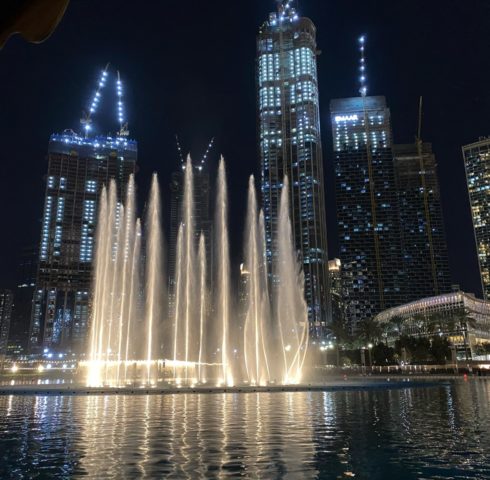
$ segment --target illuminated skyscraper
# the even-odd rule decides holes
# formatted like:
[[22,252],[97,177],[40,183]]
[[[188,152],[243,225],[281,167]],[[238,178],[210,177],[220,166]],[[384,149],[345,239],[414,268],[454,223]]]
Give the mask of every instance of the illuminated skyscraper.
[[476,142],[462,147],[466,173],[467,181],[476,245],[481,278],[482,290],[485,299],[490,299],[490,202],[489,198],[490,188],[490,137],[482,137]]
[[[339,232],[340,256],[342,263],[347,325],[354,334],[360,321],[372,317],[384,309],[404,303],[403,284],[404,279],[399,221],[399,212],[393,159],[390,114],[384,97],[360,97],[331,100],[331,118],[333,134],[337,215]],[[365,92],[365,86],[361,86],[361,91]]]
[[396,184],[398,192],[404,268],[406,275],[404,291],[406,302],[416,301],[422,298],[435,296],[452,291],[451,287],[448,257],[437,171],[436,159],[430,143],[393,145]]
[[39,252],[39,262],[34,295],[29,338],[30,351],[35,352],[44,349],[53,349],[67,351],[79,351],[83,348],[88,328],[90,307],[90,291],[95,248],[94,244],[98,210],[98,201],[103,185],[108,185],[110,179],[115,179],[119,200],[124,196],[129,176],[135,172],[137,156],[137,142],[126,138],[128,132],[123,121],[120,79],[116,81],[119,99],[118,104],[119,133],[115,136],[88,136],[91,126],[91,114],[96,110],[101,88],[105,85],[107,75],[107,68],[103,72],[89,113],[82,121],[87,135],[81,136],[70,130],[51,136],[48,149],[48,166]]
[[13,293],[9,290],[0,290],[0,363],[3,359],[7,351],[8,338],[11,321],[11,317],[13,302]]
[[291,187],[291,217],[296,248],[299,253],[305,277],[305,295],[312,335],[321,336],[331,317],[329,295],[327,241],[322,150],[320,135],[319,104],[316,57],[318,53],[316,42],[316,29],[311,19],[299,17],[289,1],[278,2],[278,11],[270,14],[269,19],[261,28],[257,40],[257,89],[259,133],[261,166],[261,189],[266,227],[267,253],[273,288],[278,279],[274,275],[275,270],[276,242],[275,233],[277,226],[280,196],[284,176],[288,175]]

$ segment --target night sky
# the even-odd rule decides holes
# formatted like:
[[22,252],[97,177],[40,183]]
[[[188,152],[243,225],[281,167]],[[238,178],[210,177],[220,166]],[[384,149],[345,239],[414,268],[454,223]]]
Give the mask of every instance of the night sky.
[[[68,128],[79,129],[80,112],[89,105],[100,71],[108,61],[121,72],[126,94],[125,103],[131,136],[139,142],[139,171],[137,179],[143,204],[152,171],[158,171],[168,212],[168,182],[178,162],[174,134],[179,134],[183,149],[200,156],[211,137],[215,136],[214,160],[220,152],[227,158],[231,201],[231,228],[234,256],[238,258],[248,174],[259,172],[256,136],[255,77],[255,38],[259,27],[275,7],[273,0],[162,0],[158,1],[72,0],[64,17],[54,34],[44,44],[31,45],[16,36],[0,52],[0,205],[2,221],[0,240],[0,286],[12,287],[21,248],[39,243],[47,149],[50,134]],[[330,258],[338,254],[329,114],[329,99],[357,95],[357,36],[367,33],[367,51],[369,95],[386,95],[392,114],[395,142],[413,142],[417,128],[418,96],[424,95],[423,141],[432,142],[438,163],[453,282],[470,292],[481,293],[460,147],[490,133],[489,123],[490,103],[489,75],[490,71],[490,3],[486,0],[299,0],[299,13],[312,19],[318,28],[320,98],[327,196],[327,213]],[[102,133],[117,130],[113,87],[106,90],[94,126]]]

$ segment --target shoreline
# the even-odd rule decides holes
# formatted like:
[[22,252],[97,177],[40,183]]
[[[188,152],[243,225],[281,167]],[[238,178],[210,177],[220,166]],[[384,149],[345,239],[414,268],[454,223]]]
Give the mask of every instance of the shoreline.
[[457,377],[446,377],[433,379],[409,378],[393,378],[378,379],[364,378],[356,380],[337,379],[321,383],[315,383],[299,385],[240,386],[230,387],[204,386],[186,387],[161,386],[151,387],[86,387],[82,385],[71,384],[59,385],[8,385],[0,386],[0,396],[75,396],[140,395],[211,394],[276,393],[319,392],[356,391],[385,390],[413,388],[423,388],[447,386]]

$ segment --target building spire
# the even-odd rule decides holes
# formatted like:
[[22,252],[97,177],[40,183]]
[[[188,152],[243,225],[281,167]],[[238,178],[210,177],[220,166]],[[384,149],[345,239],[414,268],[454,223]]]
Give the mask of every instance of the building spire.
[[365,49],[366,37],[365,35],[361,35],[358,40],[360,56],[360,61],[359,72],[360,74],[359,78],[360,86],[359,92],[362,97],[366,97],[367,93],[367,79]]

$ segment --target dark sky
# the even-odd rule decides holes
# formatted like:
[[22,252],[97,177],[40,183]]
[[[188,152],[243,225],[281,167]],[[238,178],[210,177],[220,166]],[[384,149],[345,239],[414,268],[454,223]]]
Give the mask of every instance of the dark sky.
[[[230,182],[232,238],[237,256],[248,174],[258,171],[255,111],[255,34],[274,6],[273,0],[139,0],[72,0],[63,20],[51,38],[41,45],[28,44],[16,36],[0,52],[0,207],[3,221],[0,238],[0,286],[12,286],[21,247],[38,243],[43,200],[47,145],[50,134],[68,128],[78,129],[81,110],[89,104],[99,72],[108,61],[121,72],[127,94],[125,102],[132,137],[139,141],[139,166],[138,181],[142,199],[148,187],[151,171],[158,171],[167,201],[169,175],[177,163],[174,135],[178,132],[184,149],[200,155],[211,137],[216,136],[215,152],[226,156]],[[423,139],[433,143],[438,162],[453,281],[467,291],[480,293],[461,151],[461,146],[489,133],[490,101],[489,77],[490,69],[490,1],[481,0],[299,0],[300,13],[313,19],[318,29],[320,98],[326,177],[330,257],[337,255],[329,104],[331,98],[357,95],[357,60],[356,39],[362,32],[368,35],[369,94],[386,96],[392,113],[395,141],[412,142],[416,131],[419,94],[425,96]],[[100,131],[116,130],[113,99],[108,90],[101,104]]]

